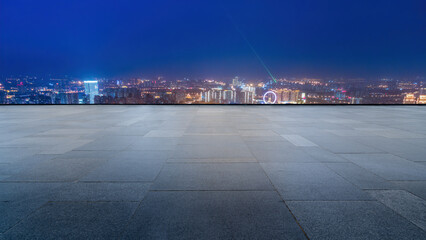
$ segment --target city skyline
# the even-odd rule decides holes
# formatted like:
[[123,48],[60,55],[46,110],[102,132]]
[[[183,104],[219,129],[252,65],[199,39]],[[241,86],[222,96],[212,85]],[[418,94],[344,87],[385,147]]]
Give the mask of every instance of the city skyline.
[[154,78],[105,78],[83,79],[67,76],[42,76],[11,76],[4,78],[0,78],[0,104],[358,104],[426,104],[426,79],[419,77],[412,79],[386,78],[380,78],[373,81],[361,78],[352,79],[310,78],[271,78],[263,80],[249,79],[237,76],[225,80],[211,79],[168,79],[161,76]]

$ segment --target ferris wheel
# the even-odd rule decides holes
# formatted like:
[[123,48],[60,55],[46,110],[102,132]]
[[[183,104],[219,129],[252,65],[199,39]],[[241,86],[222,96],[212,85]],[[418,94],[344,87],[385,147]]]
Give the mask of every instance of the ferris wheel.
[[269,91],[264,94],[263,99],[264,104],[276,104],[277,102],[277,97],[276,93],[272,91]]

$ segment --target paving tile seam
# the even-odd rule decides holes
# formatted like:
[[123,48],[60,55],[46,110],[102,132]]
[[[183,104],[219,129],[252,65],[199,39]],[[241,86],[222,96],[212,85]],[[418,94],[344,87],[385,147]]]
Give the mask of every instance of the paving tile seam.
[[426,160],[424,161],[417,161],[409,160],[408,158],[404,157],[399,153],[388,153],[394,155],[395,156],[411,162],[415,162],[413,163],[420,162],[421,163],[422,162],[426,162]]
[[330,150],[327,149],[327,151],[328,151],[335,154],[340,155],[360,155],[364,154],[375,155],[386,154],[390,154],[390,153],[385,151],[369,152],[334,152]]
[[264,189],[265,190],[259,189],[261,190],[257,189],[251,190],[250,188],[249,190],[243,189],[232,190],[222,189],[207,190],[193,189],[186,190],[174,189],[170,190],[158,189],[151,189],[147,191],[150,192],[276,192],[276,190]]
[[59,200],[60,201],[54,200],[50,200],[46,202],[49,203],[58,203],[62,204],[73,203],[138,203],[141,201],[134,201],[124,200],[118,201],[120,200],[115,201],[111,200],[112,201],[104,200],[99,201],[81,200],[82,201],[76,200],[69,201]]
[[[245,162],[238,161],[240,162],[225,162],[221,161],[217,162],[178,162],[172,161],[174,162],[165,162],[164,164],[174,165],[191,164],[191,165],[194,164],[204,165],[209,164],[249,164],[259,164],[260,162],[255,162],[251,161]],[[193,158],[196,159],[198,158]],[[172,160],[171,158],[170,160]]]
[[[122,230],[119,235],[121,240],[122,239],[123,239],[127,229],[134,218],[136,213],[140,208],[142,205],[149,192],[151,192],[151,189],[153,185],[154,184],[150,185],[147,192],[139,202],[138,206],[136,207],[128,219]],[[157,179],[160,174],[163,170],[165,165],[165,163],[163,163],[161,168],[157,175],[155,177],[152,183],[154,183]]]
[[378,202],[378,200],[374,199],[370,200],[285,200],[288,202],[325,202],[323,203],[330,202],[349,202],[353,203],[358,202]]
[[72,150],[68,152],[100,152],[98,151],[107,152],[121,152],[126,150],[102,150],[104,149],[100,150],[80,150],[74,149],[76,150]]
[[426,180],[388,180],[386,181],[393,182],[426,182]]
[[[347,182],[354,186],[354,187],[363,191],[366,190],[374,190],[372,189],[365,189],[356,185],[356,184],[351,181],[345,177],[341,174],[331,168],[326,164],[324,164],[326,168],[327,168],[339,176]],[[361,168],[367,172],[381,179],[386,182],[387,180],[372,172],[368,170],[363,167],[362,167],[355,163],[351,162],[353,164]],[[335,164],[340,164],[338,163],[337,163]]]
[[36,213],[37,211],[41,209],[48,204],[48,201],[46,201],[46,202],[42,204],[37,208],[36,208],[24,217],[18,221],[13,225],[11,226],[2,233],[5,234],[9,231],[13,229],[14,227],[18,225],[22,222],[27,219],[32,215]]
[[368,191],[395,191],[404,191],[409,193],[425,201],[426,203],[426,199],[424,197],[420,196],[413,192],[413,191],[401,188],[397,188],[395,189],[367,189],[363,191]]
[[77,181],[72,183],[94,183],[98,184],[99,183],[116,183],[120,184],[121,183],[137,183],[150,184],[154,182],[152,181],[87,181],[83,180],[81,181]]
[[425,233],[426,233],[426,230],[423,229],[415,223],[413,222],[409,219],[399,213],[393,209],[389,207],[382,202],[378,200],[377,201],[377,202],[386,208],[389,209],[397,215],[401,217],[406,220],[414,226],[419,230],[420,230]]
[[[238,161],[238,159],[232,160],[234,159],[229,159],[222,161],[212,161],[209,159],[203,159],[196,158],[192,159],[188,159],[190,161],[175,161],[178,159],[170,159],[165,163],[170,164],[195,164],[197,163],[202,164],[206,164],[213,163],[211,164],[222,163],[258,163],[256,159],[252,159],[256,161]],[[202,160],[200,161],[195,161],[196,160]],[[192,161],[190,160],[194,160]]]
[[73,183],[78,181],[14,181],[2,180],[1,182],[0,180],[0,184],[3,183],[29,183],[27,184],[36,183]]
[[184,136],[239,136],[239,134],[235,133],[237,134],[184,134]]
[[[283,197],[280,193],[277,188],[273,183],[269,176],[261,164],[258,162],[259,165],[265,175],[275,191],[281,199],[281,200],[291,215],[298,226],[303,233],[306,238],[307,239],[309,240],[310,239],[307,233],[298,220],[287,204]],[[245,141],[245,144],[248,148],[250,152],[251,155],[257,159],[253,153],[252,149],[250,148],[249,147],[247,143]]]
[[[365,171],[379,178],[384,180],[384,181],[389,183],[396,182],[404,181],[409,182],[417,182],[426,181],[426,180],[389,180],[384,178],[369,170],[358,164],[354,162],[349,159],[346,159],[350,162],[348,163],[351,163],[361,168]],[[380,190],[378,189],[361,189],[364,190]],[[388,154],[393,156],[400,157],[393,154],[387,153]],[[405,159],[404,160],[412,162],[412,161]],[[375,155],[380,155],[378,154],[372,154]],[[345,159],[347,158],[342,157],[344,156],[341,157]],[[336,174],[338,174],[337,171]],[[342,163],[344,163],[343,161]],[[387,190],[389,190],[388,188]]]

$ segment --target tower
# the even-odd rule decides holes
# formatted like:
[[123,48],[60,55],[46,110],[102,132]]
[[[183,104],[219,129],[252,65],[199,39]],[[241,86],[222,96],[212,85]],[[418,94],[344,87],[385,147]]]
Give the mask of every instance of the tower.
[[90,104],[94,104],[95,101],[94,100],[95,96],[99,95],[99,86],[98,81],[92,80],[88,81],[84,81],[85,91],[86,96],[89,96],[89,100]]

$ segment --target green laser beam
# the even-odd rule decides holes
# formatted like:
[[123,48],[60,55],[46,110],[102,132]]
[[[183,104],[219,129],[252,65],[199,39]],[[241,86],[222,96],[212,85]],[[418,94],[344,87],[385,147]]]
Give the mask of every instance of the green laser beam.
[[263,60],[257,52],[253,46],[250,42],[245,35],[238,26],[235,21],[225,8],[224,8],[227,15],[229,19],[230,19],[234,26],[237,31],[245,41],[253,53],[259,61],[264,68],[268,74],[274,81],[276,84],[277,82],[277,81],[275,77],[274,77],[269,69]]

